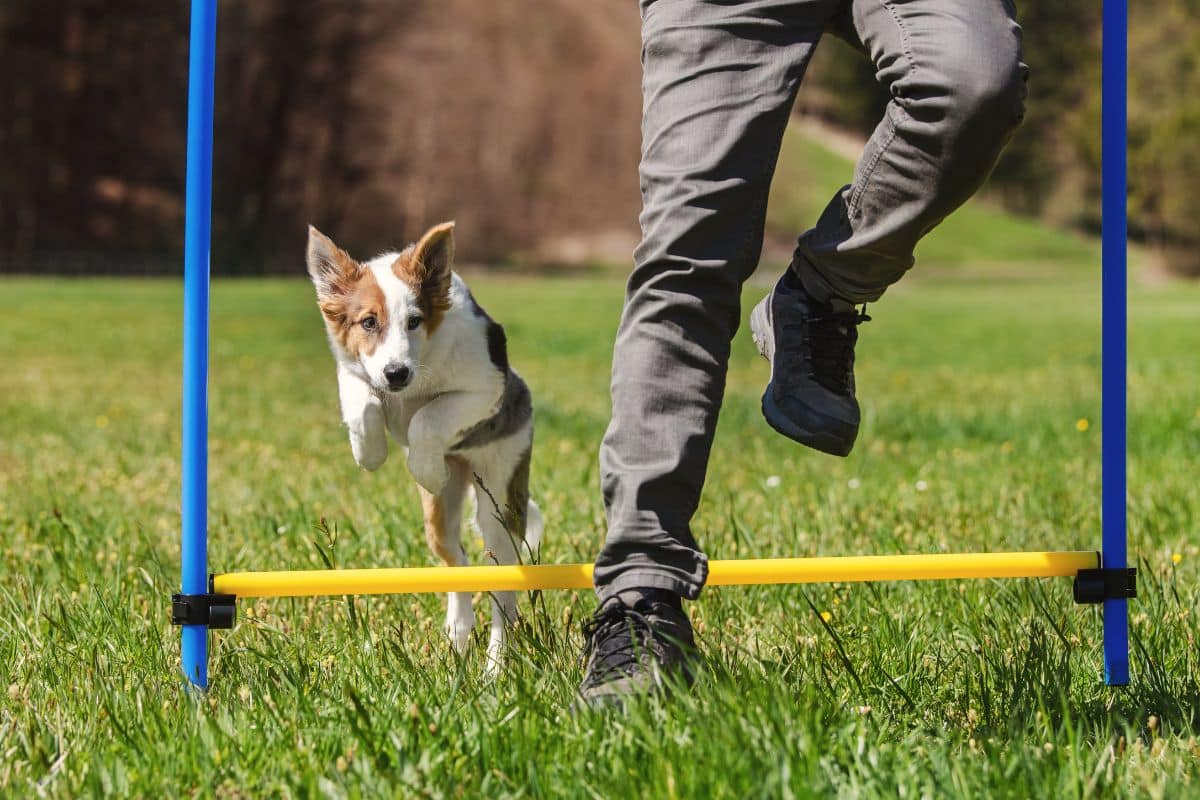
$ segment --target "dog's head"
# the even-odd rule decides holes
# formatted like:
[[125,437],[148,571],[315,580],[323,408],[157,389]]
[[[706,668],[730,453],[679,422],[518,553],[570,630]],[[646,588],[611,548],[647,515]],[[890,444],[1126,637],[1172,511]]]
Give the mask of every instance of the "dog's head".
[[401,394],[412,384],[421,365],[421,351],[449,308],[454,246],[452,221],[430,228],[418,242],[398,254],[391,253],[360,264],[321,232],[310,226],[307,250],[307,265],[332,343],[344,359],[358,365],[376,392]]

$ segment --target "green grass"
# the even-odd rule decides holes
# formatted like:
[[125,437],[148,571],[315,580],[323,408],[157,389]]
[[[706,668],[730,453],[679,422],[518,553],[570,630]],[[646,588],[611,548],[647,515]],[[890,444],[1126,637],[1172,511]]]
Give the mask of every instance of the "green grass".
[[[981,262],[1061,265],[1098,263],[1099,253],[1097,243],[1081,236],[1040,224],[1034,220],[1009,213],[981,198],[969,202],[923,239],[916,252],[922,266],[938,265],[977,268]],[[829,199],[854,176],[854,163],[835,152],[799,127],[791,126],[785,135],[768,207],[767,227],[775,238],[786,240],[806,230],[816,222]]]
[[[442,597],[244,601],[236,630],[214,635],[213,690],[201,698],[180,690],[177,631],[168,624],[168,597],[177,583],[180,291],[170,282],[5,280],[0,292],[0,795],[47,795],[740,797],[838,795],[850,797],[1180,797],[1200,792],[1198,629],[1200,398],[1200,286],[1133,289],[1130,533],[1140,572],[1140,599],[1133,605],[1134,681],[1117,692],[1100,686],[1099,613],[1072,605],[1067,579],[711,589],[690,606],[708,663],[698,687],[673,703],[646,701],[621,718],[569,713],[579,674],[580,625],[594,604],[587,593],[554,593],[522,603],[528,624],[501,679],[485,682],[479,638],[465,661],[452,656],[439,631]],[[878,305],[861,341],[859,379],[866,420],[855,455],[838,461],[796,447],[771,433],[758,416],[756,399],[767,373],[742,331],[733,355],[727,403],[696,531],[713,557],[1094,548],[1099,538],[1098,295],[1094,274],[1035,268],[1011,280],[932,279],[918,271]],[[218,281],[213,296],[211,565],[218,570],[320,567],[319,543],[344,566],[428,565],[415,491],[398,460],[371,476],[355,469],[338,420],[332,367],[307,284]],[[591,558],[603,536],[595,451],[607,417],[608,364],[621,295],[621,282],[479,276],[472,281],[481,302],[508,327],[514,360],[534,389],[538,428],[532,487],[548,521],[544,560],[563,563]]]

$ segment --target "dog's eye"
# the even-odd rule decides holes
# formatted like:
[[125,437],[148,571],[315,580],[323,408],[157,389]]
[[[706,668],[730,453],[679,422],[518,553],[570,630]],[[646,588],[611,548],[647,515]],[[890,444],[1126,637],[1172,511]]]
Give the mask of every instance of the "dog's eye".
[[422,317],[415,315],[408,318],[407,323],[407,330],[414,330],[419,327],[422,321]]
[[361,320],[360,324],[365,331],[372,332],[376,330],[378,326],[378,322],[375,316],[368,316]]

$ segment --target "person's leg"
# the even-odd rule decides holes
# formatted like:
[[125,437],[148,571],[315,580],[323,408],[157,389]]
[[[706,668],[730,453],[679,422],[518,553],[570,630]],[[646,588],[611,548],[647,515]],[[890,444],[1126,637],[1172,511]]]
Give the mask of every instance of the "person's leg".
[[656,589],[695,599],[706,580],[708,562],[690,531],[690,520],[698,505],[724,388],[727,358],[740,315],[740,287],[756,266],[760,254],[769,185],[794,95],[810,55],[836,5],[832,0],[750,0],[734,3],[711,0],[663,0],[643,3],[643,142],[640,172],[644,209],[641,218],[642,233],[614,351],[611,422],[599,453],[608,526],[607,541],[595,564],[595,588],[602,602],[626,590]]
[[771,378],[762,399],[762,413],[774,429],[797,442],[831,454],[846,456],[854,445],[860,422],[853,370],[858,324],[868,318],[854,310],[854,305],[876,300],[913,265],[917,241],[980,188],[1024,113],[1026,66],[1020,61],[1020,32],[1010,0],[851,0],[833,27],[868,53],[891,96],[883,121],[878,125],[857,166],[854,181],[835,195],[814,228],[801,236],[790,269],[751,315],[751,329],[760,352],[772,363]]
[[857,165],[853,183],[843,188],[830,202],[814,228],[801,236],[793,264],[808,292],[819,300],[839,299],[852,303],[875,301],[913,265],[916,243],[981,187],[1023,116],[1027,67],[1021,62],[1021,35],[1011,0],[850,0],[848,28],[876,66],[878,79],[892,94],[887,109]]

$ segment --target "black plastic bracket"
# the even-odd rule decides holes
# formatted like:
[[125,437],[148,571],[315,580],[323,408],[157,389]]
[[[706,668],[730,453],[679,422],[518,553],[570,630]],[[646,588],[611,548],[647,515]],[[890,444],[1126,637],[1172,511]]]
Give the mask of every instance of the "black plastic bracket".
[[1097,604],[1110,599],[1132,599],[1137,597],[1136,584],[1137,568],[1101,568],[1080,570],[1076,575],[1073,586],[1074,601],[1079,604]]
[[229,629],[233,627],[236,610],[236,595],[208,593],[204,594],[173,594],[172,599],[172,625],[203,625],[217,629]]

